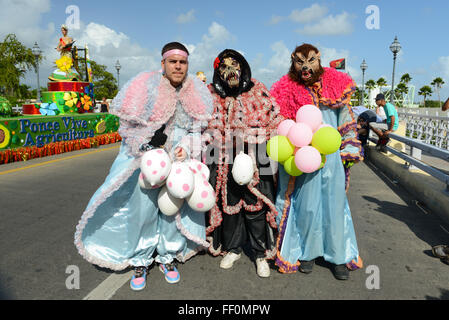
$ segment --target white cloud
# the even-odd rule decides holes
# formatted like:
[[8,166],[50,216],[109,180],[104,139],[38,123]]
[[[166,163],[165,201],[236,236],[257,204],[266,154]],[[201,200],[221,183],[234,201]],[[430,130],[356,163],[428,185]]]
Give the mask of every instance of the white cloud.
[[289,19],[295,22],[302,23],[308,23],[322,18],[327,14],[328,10],[328,8],[324,6],[321,6],[317,4],[313,4],[312,6],[301,10],[296,9],[292,11],[290,15],[289,14]]
[[285,18],[281,16],[273,15],[268,23],[268,24],[273,25],[277,24],[284,20],[285,20]]
[[177,17],[176,22],[180,24],[184,24],[188,23],[193,22],[196,20],[195,15],[195,10],[193,9],[185,13],[181,14]]
[[352,17],[346,11],[340,14],[335,16],[331,15],[321,19],[318,23],[306,25],[302,29],[298,29],[297,32],[303,35],[313,36],[334,35],[345,35],[353,33]]

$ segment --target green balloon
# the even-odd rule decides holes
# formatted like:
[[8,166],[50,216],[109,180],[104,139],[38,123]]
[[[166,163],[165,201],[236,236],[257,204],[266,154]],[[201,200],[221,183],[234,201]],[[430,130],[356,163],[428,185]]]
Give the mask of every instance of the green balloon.
[[290,158],[294,154],[295,146],[290,142],[286,136],[276,136],[268,141],[267,146],[267,153],[269,157],[273,160],[281,163],[285,161]]
[[292,156],[287,160],[285,161],[284,166],[285,171],[291,176],[297,177],[303,174],[303,172],[298,169],[295,163],[295,158],[296,157]]
[[319,169],[325,168],[324,167],[327,160],[326,155],[322,155],[321,158],[322,158],[322,162]]
[[342,138],[339,132],[335,128],[329,127],[323,127],[314,134],[312,141],[312,146],[316,148],[321,154],[328,155],[332,154],[336,152],[340,149],[342,142],[341,140]]

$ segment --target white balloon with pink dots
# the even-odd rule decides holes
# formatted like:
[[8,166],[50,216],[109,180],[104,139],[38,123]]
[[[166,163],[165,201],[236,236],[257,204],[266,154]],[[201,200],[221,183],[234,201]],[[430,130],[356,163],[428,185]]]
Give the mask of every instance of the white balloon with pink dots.
[[171,160],[168,154],[165,150],[161,149],[154,149],[147,152],[142,156],[141,163],[141,172],[143,173],[142,177],[151,187],[160,186],[164,184],[170,174],[172,165]]
[[166,183],[168,190],[173,197],[180,199],[184,199],[190,196],[193,192],[195,186],[193,173],[189,166],[187,162],[174,162]]
[[193,193],[187,199],[187,204],[194,210],[198,212],[204,213],[210,211],[215,205],[216,201],[216,197],[215,192],[209,181],[205,178],[203,173],[200,172],[203,170],[197,170],[194,174],[195,183],[195,187]]
[[195,159],[191,159],[189,163],[189,167],[192,171],[194,174],[198,173],[200,174],[202,178],[208,181],[210,177],[210,171],[208,167],[203,163],[198,160]]

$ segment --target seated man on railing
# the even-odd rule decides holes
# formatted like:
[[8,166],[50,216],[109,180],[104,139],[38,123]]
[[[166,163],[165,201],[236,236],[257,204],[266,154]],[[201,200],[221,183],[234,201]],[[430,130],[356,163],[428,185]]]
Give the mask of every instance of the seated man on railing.
[[397,130],[399,126],[399,120],[397,111],[395,107],[390,103],[385,101],[385,96],[382,94],[377,94],[376,100],[377,108],[383,107],[386,115],[386,123],[370,123],[371,129],[376,133],[379,138],[376,149],[382,152],[386,152],[386,146],[389,141],[389,134]]

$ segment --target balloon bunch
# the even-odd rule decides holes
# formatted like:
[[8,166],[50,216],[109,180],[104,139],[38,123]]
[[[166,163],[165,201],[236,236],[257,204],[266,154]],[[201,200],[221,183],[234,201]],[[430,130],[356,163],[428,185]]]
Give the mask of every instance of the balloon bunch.
[[208,181],[211,173],[206,165],[197,160],[190,160],[182,162],[172,162],[166,151],[162,149],[154,149],[147,152],[142,156],[141,165],[141,173],[139,177],[139,184],[142,189],[155,189],[162,188],[158,196],[158,206],[162,213],[168,216],[175,215],[181,208],[185,201],[195,211],[204,213],[212,209],[216,201],[215,191]]
[[292,176],[299,176],[305,173],[312,173],[324,167],[326,160],[326,156],[335,153],[340,149],[342,136],[336,129],[329,125],[323,123],[323,117],[320,109],[313,105],[305,105],[299,109],[297,113],[296,122],[290,119],[281,122],[277,130],[278,136],[273,137],[267,144],[267,153],[271,159],[284,165],[285,171]]

